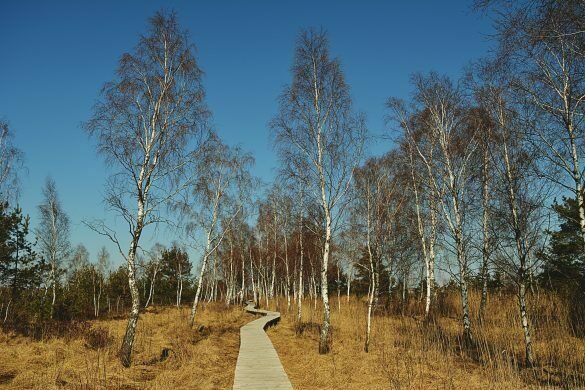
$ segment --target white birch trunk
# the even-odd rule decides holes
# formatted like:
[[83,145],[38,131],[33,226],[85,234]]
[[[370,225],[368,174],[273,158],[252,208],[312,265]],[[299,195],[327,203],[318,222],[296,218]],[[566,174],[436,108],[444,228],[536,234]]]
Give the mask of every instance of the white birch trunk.
[[251,245],[249,249],[250,269],[250,274],[252,287],[254,304],[256,307],[258,304],[258,294],[256,285],[254,279],[254,267],[253,263],[252,250]]
[[488,273],[490,249],[489,224],[489,152],[487,146],[484,146],[483,155],[483,160],[482,179],[483,183],[482,190],[482,225],[483,235],[482,258],[481,276],[482,280],[482,285],[481,298],[478,317],[481,324],[484,322],[485,308],[487,304],[488,286],[488,281],[489,273]]
[[[514,180],[507,143],[506,135],[504,132],[503,137],[502,148],[506,173],[506,181],[508,193],[508,201],[513,223],[516,247],[519,263],[518,271],[519,295],[519,308],[524,336],[526,356],[525,354],[525,360],[528,367],[532,367],[534,362],[528,318],[525,300],[526,266],[528,254],[525,243],[525,238],[522,232],[520,224],[518,207],[515,190],[513,186]],[[500,115],[500,123],[505,124],[504,117]]]
[[300,324],[302,321],[302,305],[304,289],[303,282],[303,262],[304,258],[303,235],[303,197],[301,191],[300,200],[301,211],[300,214],[299,243],[300,250],[298,282],[298,292],[297,315],[297,322]]
[[[287,303],[287,311],[291,310],[290,309],[291,304],[290,289],[290,276],[289,272],[288,251],[288,242],[287,233],[285,229],[284,231],[284,243],[285,259],[284,257],[285,265],[285,292]],[[286,222],[285,225],[286,227]]]
[[129,287],[131,295],[131,309],[120,353],[120,359],[122,364],[126,367],[131,366],[131,358],[140,309],[140,298],[136,280],[136,273],[135,258],[139,240],[142,230],[144,215],[144,206],[142,202],[139,203],[137,223],[137,227],[134,233],[127,258],[127,267]]
[[369,352],[369,348],[371,332],[371,317],[374,304],[375,296],[377,290],[376,285],[377,282],[375,262],[371,246],[371,236],[370,232],[371,226],[371,222],[370,211],[371,207],[370,202],[370,195],[369,184],[367,190],[367,220],[366,243],[370,268],[370,282],[368,298],[367,324],[366,329],[366,335],[364,349],[365,353]]
[[319,354],[325,354],[329,352],[331,348],[330,321],[330,310],[327,275],[328,271],[328,265],[330,248],[331,234],[331,218],[329,214],[328,208],[326,208],[326,219],[325,240],[323,256],[321,267],[321,295],[323,303],[323,321],[321,329],[319,347]]
[[348,271],[347,280],[347,294],[346,296],[347,300],[348,305],[350,301],[350,290],[352,278],[353,268],[353,264],[352,262]]
[[201,269],[198,281],[198,285],[196,291],[189,321],[189,326],[193,328],[200,298],[205,272],[210,254],[209,252],[211,248],[211,237],[212,231],[210,228],[207,235],[207,240],[205,253],[202,262]]

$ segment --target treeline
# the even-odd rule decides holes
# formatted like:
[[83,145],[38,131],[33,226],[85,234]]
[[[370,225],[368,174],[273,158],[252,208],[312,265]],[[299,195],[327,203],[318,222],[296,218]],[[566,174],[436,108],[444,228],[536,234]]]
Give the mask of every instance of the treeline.
[[[67,330],[67,322],[104,318],[125,317],[132,302],[128,284],[128,273],[126,265],[112,270],[110,255],[105,247],[101,248],[93,262],[86,248],[81,243],[74,248],[69,245],[67,222],[59,228],[56,241],[47,240],[47,236],[37,236],[47,227],[54,228],[56,219],[68,220],[61,208],[53,182],[49,179],[47,186],[52,197],[44,199],[52,204],[52,212],[60,217],[51,220],[51,226],[42,225],[45,221],[42,217],[40,226],[31,234],[29,219],[19,207],[10,209],[8,203],[0,205],[0,279],[2,283],[0,290],[0,316],[3,328],[38,338],[53,336]],[[195,288],[191,262],[185,250],[174,245],[168,249],[161,245],[157,245],[148,253],[149,261],[140,261],[138,283],[145,305],[180,305],[182,300],[192,300]],[[47,203],[39,206],[40,213],[47,210]]]

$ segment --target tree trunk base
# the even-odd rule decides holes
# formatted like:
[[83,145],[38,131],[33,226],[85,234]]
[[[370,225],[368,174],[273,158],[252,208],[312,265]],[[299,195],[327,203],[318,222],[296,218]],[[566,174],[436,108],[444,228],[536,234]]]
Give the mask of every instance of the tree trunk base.
[[328,329],[325,331],[321,330],[319,345],[319,354],[327,354],[331,351],[332,343],[331,331],[332,330]]
[[122,365],[127,368],[131,366],[131,357],[136,330],[136,326],[138,321],[139,313],[137,312],[131,312],[129,318],[125,334],[121,348],[119,352],[118,356]]

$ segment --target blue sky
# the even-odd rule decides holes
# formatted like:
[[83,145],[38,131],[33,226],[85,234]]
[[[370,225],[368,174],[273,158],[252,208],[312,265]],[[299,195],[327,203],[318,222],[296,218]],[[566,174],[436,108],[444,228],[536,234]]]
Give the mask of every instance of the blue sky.
[[[205,74],[204,83],[207,93],[207,104],[213,113],[215,126],[223,139],[231,144],[239,144],[257,158],[254,174],[268,182],[273,178],[278,164],[270,140],[267,124],[276,111],[276,99],[285,84],[290,82],[290,69],[296,37],[300,29],[308,27],[324,28],[329,34],[331,54],[340,58],[357,110],[366,112],[370,132],[379,135],[388,131],[384,121],[386,99],[391,96],[407,98],[410,92],[409,78],[412,73],[434,71],[457,78],[469,62],[485,55],[489,48],[490,20],[471,9],[471,1],[230,1],[20,1],[3,1],[0,8],[0,118],[8,120],[15,135],[15,143],[25,154],[28,173],[21,174],[22,192],[20,203],[35,225],[42,187],[48,174],[55,179],[64,207],[72,221],[72,244],[83,243],[89,250],[93,262],[101,245],[106,245],[113,255],[113,264],[121,263],[113,246],[81,224],[82,219],[106,218],[123,233],[123,225],[105,213],[102,201],[103,186],[108,173],[101,158],[96,155],[94,144],[80,128],[80,123],[87,120],[103,83],[112,79],[121,53],[132,51],[140,34],[146,32],[147,18],[160,9],[176,11],[181,26],[189,30],[192,42],[198,47],[197,58]],[[174,238],[164,232],[151,230],[143,238],[143,245],[148,248],[157,241],[168,242]],[[391,141],[379,141],[370,151],[378,155],[392,147]],[[126,233],[123,241],[124,249],[128,240]]]

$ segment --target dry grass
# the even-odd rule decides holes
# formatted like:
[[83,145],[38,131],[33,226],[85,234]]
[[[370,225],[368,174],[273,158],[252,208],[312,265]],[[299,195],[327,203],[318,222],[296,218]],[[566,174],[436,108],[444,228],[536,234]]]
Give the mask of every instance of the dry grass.
[[[288,311],[284,299],[271,303],[271,308],[283,312],[282,322],[268,331],[294,387],[300,389],[402,389],[419,388],[464,389],[585,388],[585,340],[573,337],[569,326],[567,305],[558,298],[545,295],[535,296],[530,300],[537,367],[530,369],[523,366],[523,342],[514,296],[491,296],[484,326],[475,325],[476,348],[470,351],[461,345],[459,320],[460,312],[457,294],[445,294],[438,302],[439,312],[431,324],[425,325],[417,314],[423,309],[415,302],[409,306],[405,316],[388,314],[379,309],[373,320],[372,341],[369,354],[364,352],[366,303],[353,297],[349,303],[342,299],[340,311],[336,301],[332,301],[333,352],[328,355],[319,355],[317,350],[321,309],[306,300],[303,317],[304,331],[300,336],[295,333],[295,306]],[[188,309],[162,308],[148,311],[142,315],[139,325],[132,368],[126,369],[119,364],[116,355],[125,325],[125,320],[93,321],[72,327],[67,336],[39,342],[10,333],[0,333],[0,387],[48,389],[57,388],[118,389],[180,389],[184,388],[231,389],[239,345],[239,327],[254,318],[237,307],[227,308],[220,303],[203,306],[199,313],[197,330],[186,327]],[[472,312],[477,313],[478,296],[471,294]],[[160,361],[164,348],[170,351],[166,360]]]
[[[418,316],[387,315],[379,312],[373,320],[372,342],[369,353],[364,353],[366,305],[353,297],[348,305],[343,298],[340,311],[336,299],[332,303],[333,351],[330,355],[318,355],[319,323],[321,319],[321,309],[314,310],[312,303],[305,302],[303,319],[305,329],[302,335],[295,335],[295,308],[287,312],[286,304],[276,304],[274,308],[280,308],[283,315],[280,325],[268,331],[294,387],[300,389],[389,389],[478,389],[563,388],[585,388],[585,340],[573,337],[568,326],[566,305],[561,304],[559,299],[548,296],[541,296],[532,298],[534,346],[538,362],[537,367],[530,369],[523,366],[524,357],[523,340],[519,324],[516,301],[513,296],[497,296],[491,298],[484,326],[475,325],[476,348],[472,350],[463,347],[460,337],[458,298],[456,294],[447,294],[441,301],[442,312],[433,323],[425,325]],[[477,312],[478,295],[474,294],[471,301],[473,312]]]
[[[151,309],[143,313],[139,322],[132,367],[128,369],[123,368],[115,357],[125,328],[126,320],[92,321],[71,331],[68,336],[39,342],[14,334],[0,333],[0,386],[15,388],[50,389],[54,388],[133,389],[232,388],[234,371],[239,348],[239,327],[252,319],[238,307],[227,308],[219,303],[202,306],[198,314],[198,326],[196,330],[189,329],[187,325],[188,309],[167,308]],[[162,349],[170,349],[167,360],[161,361]]]

